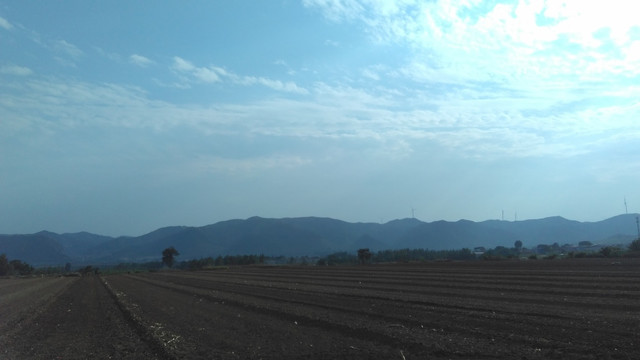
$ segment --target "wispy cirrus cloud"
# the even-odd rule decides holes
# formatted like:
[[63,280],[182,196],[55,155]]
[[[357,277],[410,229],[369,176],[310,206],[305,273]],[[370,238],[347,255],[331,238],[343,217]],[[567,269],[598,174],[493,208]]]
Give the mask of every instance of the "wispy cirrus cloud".
[[0,67],[0,73],[9,75],[22,76],[26,76],[31,75],[34,73],[33,72],[30,68],[22,66],[14,65],[8,65]]
[[85,53],[81,49],[74,45],[64,40],[52,41],[52,45],[55,50],[64,54],[74,59],[78,59],[82,57]]
[[129,58],[129,61],[134,64],[141,67],[146,67],[154,63],[153,62],[152,60],[144,56],[136,54],[132,54]]
[[199,173],[204,172],[208,172],[230,174],[238,174],[260,172],[271,169],[280,169],[295,168],[309,164],[314,160],[297,155],[289,154],[275,154],[271,155],[261,155],[249,158],[239,158],[216,156],[199,156],[195,159],[190,159],[186,161],[189,171],[193,171]]
[[13,26],[9,21],[2,17],[0,17],[0,28],[2,28],[6,30],[10,30],[14,27]]
[[451,149],[463,149],[465,153],[491,157],[501,154],[509,156],[570,156],[615,143],[615,133],[639,135],[631,121],[639,116],[636,80],[640,75],[640,29],[634,16],[633,4],[619,0],[611,4],[592,2],[562,2],[527,1],[491,2],[467,1],[406,1],[390,2],[371,0],[305,0],[304,5],[320,12],[331,21],[362,24],[373,41],[398,48],[406,53],[395,69],[365,67],[361,77],[377,82],[382,77],[397,77],[404,80],[396,89],[404,96],[393,96],[386,99],[397,104],[396,109],[408,108],[414,110],[394,112],[395,118],[412,119],[397,128],[403,133],[411,122],[411,134],[429,139]]
[[245,86],[261,85],[277,91],[284,92],[302,94],[308,94],[307,90],[299,86],[293,82],[285,82],[264,77],[250,76],[242,76],[227,70],[221,67],[215,66],[202,67],[196,66],[191,62],[180,57],[175,56],[173,60],[172,68],[180,74],[189,76],[188,80],[194,80],[206,83],[213,83],[227,81],[233,84]]
[[188,75],[195,80],[207,83],[219,82],[221,80],[217,73],[218,72],[216,68],[206,67],[197,67],[190,62],[182,58],[176,56],[172,59],[174,60],[172,68],[178,72],[182,74]]
[[357,21],[365,25],[368,32],[377,40],[394,44],[407,44],[412,48],[407,73],[412,73],[421,66],[434,70],[427,77],[425,71],[421,71],[422,78],[438,81],[443,76],[460,81],[497,81],[514,84],[557,76],[564,76],[573,81],[604,79],[608,76],[637,76],[640,72],[639,56],[640,40],[634,5],[622,0],[616,0],[612,3],[520,1],[514,2],[440,1],[406,1],[390,2],[370,0],[305,0],[304,4],[311,8],[318,9],[328,18],[334,21]]
[[316,7],[321,9],[326,17],[334,21],[350,20],[359,16],[366,10],[366,4],[360,1],[344,0],[303,0],[304,6],[311,7]]
[[[63,133],[80,128],[94,128],[153,129],[160,132],[171,132],[177,129],[190,129],[207,136],[234,136],[243,137],[249,135],[295,139],[327,139],[333,141],[356,142],[365,147],[390,149],[397,156],[406,156],[428,143],[456,152],[462,157],[493,159],[500,158],[572,156],[587,153],[620,141],[632,141],[640,137],[635,121],[640,112],[638,104],[573,112],[548,118],[490,106],[463,107],[454,103],[429,110],[411,109],[397,110],[393,100],[385,95],[343,87],[333,87],[323,83],[315,86],[307,97],[298,100],[281,98],[265,99],[238,105],[217,103],[216,107],[184,105],[150,99],[144,91],[138,88],[111,84],[93,84],[59,80],[6,81],[4,85],[12,88],[12,92],[0,101],[1,132],[5,135],[45,132]],[[619,138],[620,133],[628,134],[624,139]],[[55,122],[50,118],[55,113]]]

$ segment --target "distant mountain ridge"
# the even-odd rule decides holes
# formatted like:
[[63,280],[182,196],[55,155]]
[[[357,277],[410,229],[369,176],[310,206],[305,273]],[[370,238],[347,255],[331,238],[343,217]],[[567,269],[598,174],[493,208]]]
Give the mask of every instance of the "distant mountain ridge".
[[507,221],[491,220],[476,222],[466,220],[425,222],[415,219],[401,219],[383,223],[351,223],[330,218],[314,217],[282,218],[278,219],[254,217],[243,220],[229,220],[199,227],[175,226],[161,228],[144,235],[135,237],[110,237],[85,232],[60,234],[44,231],[33,234],[15,235],[0,235],[0,253],[6,253],[9,259],[19,259],[37,266],[62,264],[69,262],[76,264],[113,264],[123,262],[159,261],[161,251],[168,246],[175,246],[180,253],[180,261],[211,256],[247,254],[263,254],[269,256],[320,256],[339,251],[355,252],[359,248],[368,247],[373,251],[389,249],[416,248],[439,250],[483,247],[492,248],[498,246],[512,247],[517,240],[522,241],[525,247],[533,248],[539,244],[576,244],[583,240],[599,244],[615,244],[628,243],[637,237],[636,214],[625,214],[597,222],[580,222],[558,217],[519,221]]

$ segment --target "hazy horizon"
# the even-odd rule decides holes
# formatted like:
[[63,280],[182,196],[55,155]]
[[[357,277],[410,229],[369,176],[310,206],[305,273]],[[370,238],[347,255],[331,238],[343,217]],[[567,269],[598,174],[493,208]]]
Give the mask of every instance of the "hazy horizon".
[[424,222],[501,219],[512,221],[559,216],[578,221],[597,221],[640,209],[640,156],[640,32],[635,5],[627,1],[429,1],[339,0],[188,2],[170,0],[157,3],[119,1],[0,2],[0,234],[32,233],[45,230],[61,233],[84,231],[111,236],[143,234],[168,225],[199,226],[229,219],[319,216],[354,222],[382,222],[414,216]]

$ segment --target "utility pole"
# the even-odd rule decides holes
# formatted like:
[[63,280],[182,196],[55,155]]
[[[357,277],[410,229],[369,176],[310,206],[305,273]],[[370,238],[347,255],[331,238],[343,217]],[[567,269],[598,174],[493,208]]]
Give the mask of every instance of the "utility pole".
[[636,220],[638,233],[638,238],[640,241],[640,217],[636,216]]

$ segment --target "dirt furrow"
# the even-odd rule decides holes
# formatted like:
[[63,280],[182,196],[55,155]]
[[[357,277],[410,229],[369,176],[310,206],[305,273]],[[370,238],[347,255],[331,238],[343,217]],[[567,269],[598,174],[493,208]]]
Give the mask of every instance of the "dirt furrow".
[[636,359],[640,353],[640,306],[637,302],[640,292],[640,259],[626,259],[614,264],[605,258],[561,261],[442,262],[344,267],[232,267],[225,270],[195,272],[173,271],[105,276],[106,285],[97,277],[46,279],[0,279],[0,358],[17,359],[96,359],[179,359],[493,359]]
[[[208,276],[199,278],[205,285],[212,284],[240,285],[263,288],[267,291],[276,290],[289,291],[294,290],[316,292],[320,295],[335,293],[346,295],[352,294],[363,297],[387,297],[393,299],[405,300],[428,304],[443,298],[451,306],[523,314],[535,312],[530,308],[551,307],[544,312],[561,313],[582,313],[584,308],[593,309],[592,315],[603,311],[624,309],[625,312],[635,312],[640,310],[640,305],[632,295],[628,293],[624,295],[604,293],[600,296],[592,297],[571,291],[563,293],[556,293],[528,291],[520,291],[511,289],[495,288],[491,290],[486,289],[446,287],[433,287],[428,283],[413,287],[391,286],[385,286],[374,283],[355,282],[349,285],[339,284],[333,285],[329,283],[321,284],[314,282],[303,283],[296,281],[285,282],[281,279],[277,281],[263,281],[245,280],[221,275],[215,278]],[[181,275],[176,281],[185,281],[191,277],[187,275]],[[198,282],[198,277],[193,279]]]
[[61,293],[40,313],[23,326],[8,334],[3,344],[6,359],[161,359],[147,343],[142,340],[126,320],[96,275],[77,279]]
[[[429,309],[410,303],[404,304],[396,299],[356,299],[341,298],[332,306],[328,305],[328,298],[317,294],[311,297],[300,298],[304,292],[299,289],[293,292],[270,296],[265,294],[265,289],[256,289],[224,286],[223,290],[210,286],[187,284],[168,284],[165,279],[155,281],[143,279],[150,284],[190,294],[198,292],[193,287],[216,292],[213,299],[264,313],[277,313],[281,318],[292,312],[297,318],[305,317],[319,327],[336,330],[342,325],[343,333],[345,326],[350,332],[354,324],[361,324],[360,332],[371,338],[375,338],[367,328],[374,329],[374,333],[386,333],[395,338],[395,342],[404,341],[403,348],[415,349],[415,344],[425,344],[424,339],[428,338],[427,344],[438,344],[446,347],[443,337],[452,341],[457,338],[455,351],[448,347],[448,352],[468,356],[477,348],[493,349],[490,353],[499,353],[501,343],[495,339],[508,339],[511,344],[520,343],[522,347],[530,349],[563,349],[561,354],[577,353],[582,354],[581,349],[589,348],[593,337],[581,340],[575,337],[573,346],[567,346],[564,340],[565,333],[584,328],[584,325],[574,319],[562,319],[558,321],[557,330],[552,332],[541,330],[542,325],[548,324],[548,319],[540,319],[536,316],[523,316],[523,314],[510,314],[479,312],[471,308],[461,309],[443,309],[443,305],[439,304]],[[362,305],[372,300],[378,307],[362,310]],[[467,347],[458,345],[467,343]],[[413,341],[414,345],[406,342]],[[378,335],[378,341],[382,341]]]
[[[390,344],[378,334],[350,330],[351,334],[338,324],[328,323],[330,328],[322,327],[318,331],[318,320],[306,317],[293,311],[277,311],[268,307],[260,307],[248,302],[238,301],[229,297],[217,297],[207,290],[200,292],[191,288],[186,289],[179,286],[130,277],[119,276],[107,279],[113,288],[125,294],[129,301],[139,307],[139,312],[146,322],[155,323],[180,337],[175,343],[174,353],[177,357],[189,353],[191,358],[280,358],[385,358],[396,357],[403,348],[396,348],[397,342]],[[280,342],[288,349],[286,353],[273,353],[273,348],[264,341]]]
[[219,280],[223,277],[235,279],[262,281],[267,278],[271,281],[280,281],[288,283],[317,284],[329,284],[333,287],[351,287],[365,283],[370,286],[376,286],[382,288],[401,288],[406,290],[423,287],[434,288],[452,288],[458,290],[481,290],[505,292],[509,291],[539,294],[575,295],[593,297],[611,297],[637,299],[640,295],[640,273],[626,279],[606,278],[599,274],[593,274],[589,277],[573,278],[568,275],[559,276],[555,279],[545,278],[539,280],[525,279],[514,280],[498,275],[487,278],[477,278],[471,275],[466,277],[454,276],[444,273],[435,275],[431,274],[409,280],[404,276],[400,279],[374,272],[375,276],[354,275],[353,273],[349,275],[341,274],[339,278],[334,278],[319,269],[318,273],[306,272],[304,276],[299,273],[289,276],[286,272],[276,273],[268,270],[258,272],[246,271],[235,273],[230,273],[220,276],[220,271],[210,272],[209,276]]

